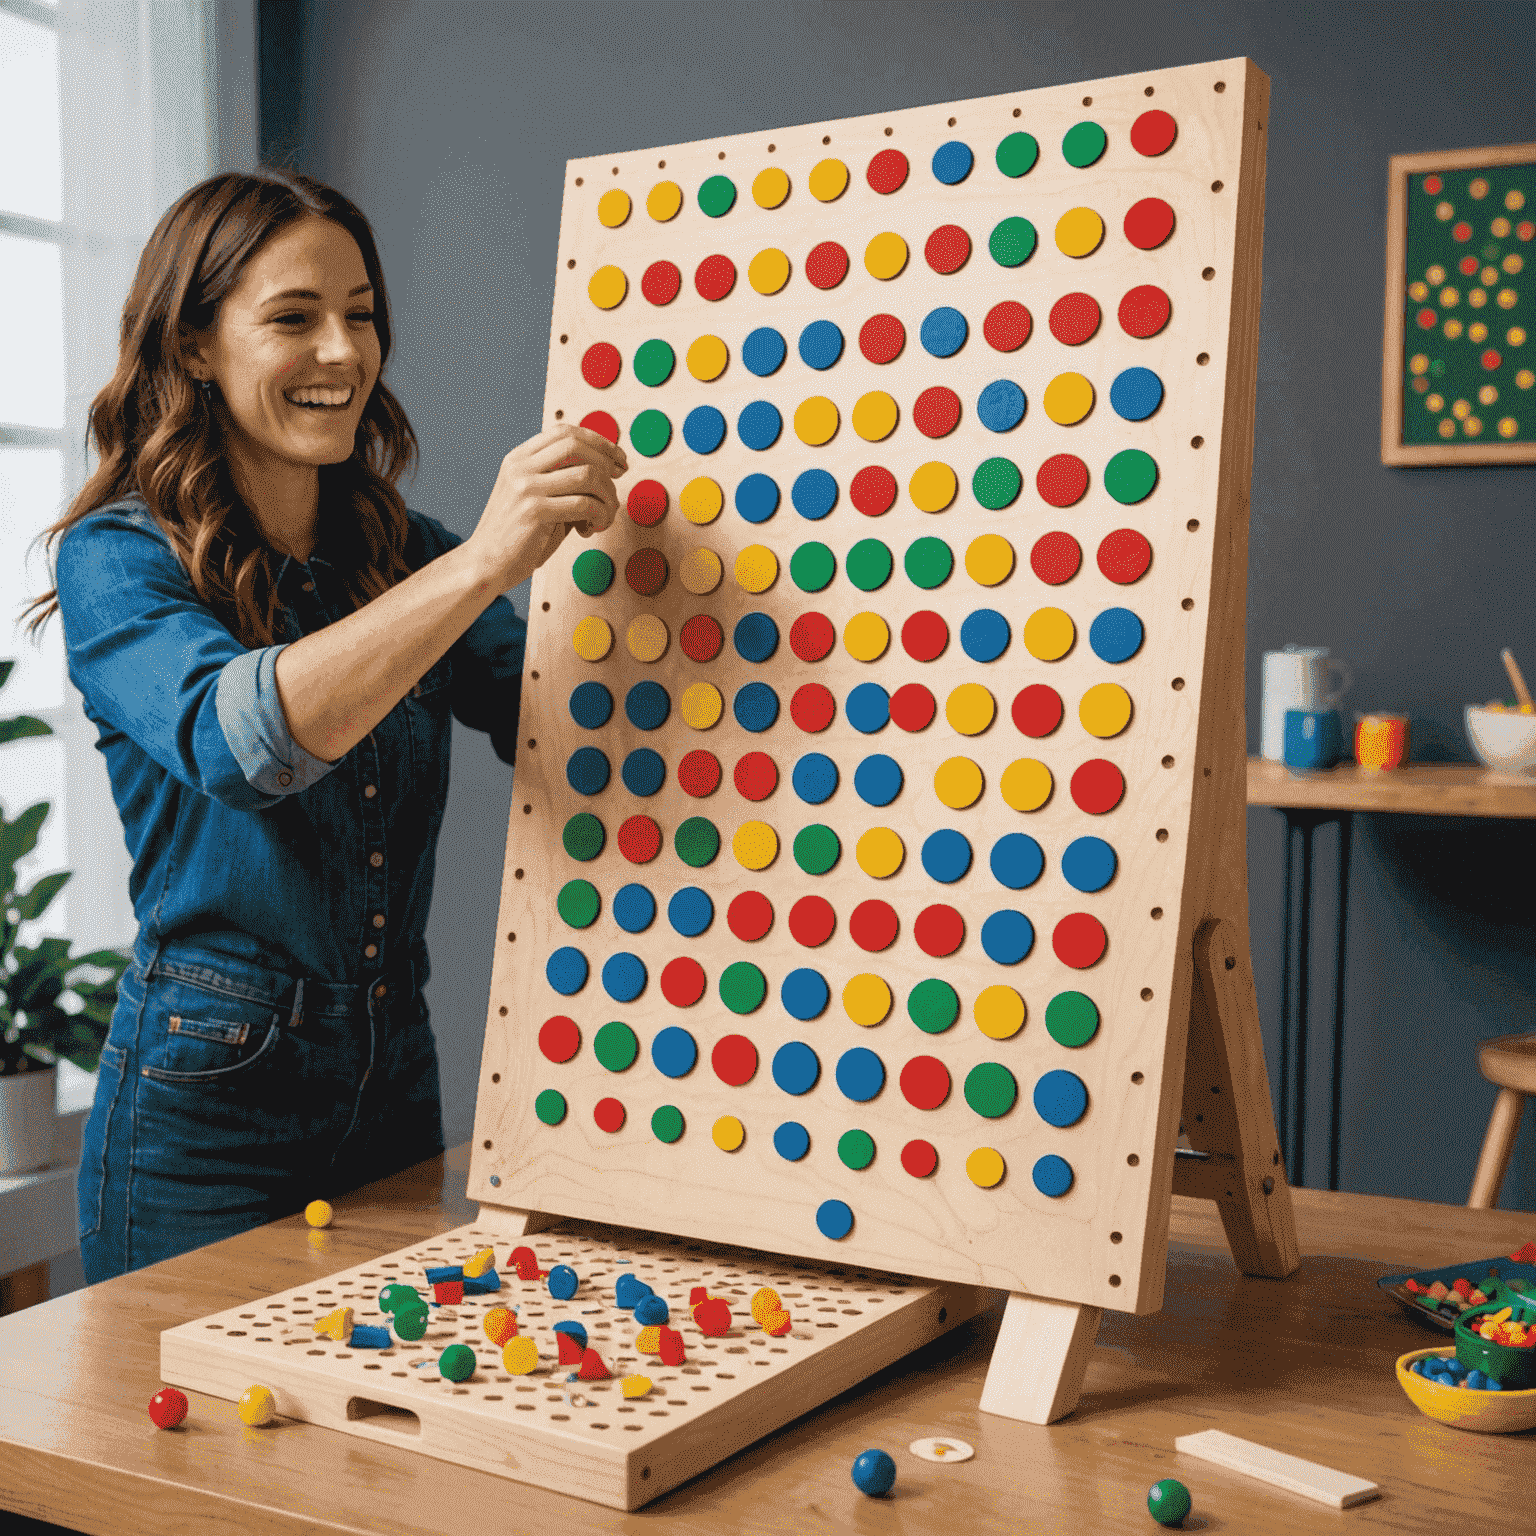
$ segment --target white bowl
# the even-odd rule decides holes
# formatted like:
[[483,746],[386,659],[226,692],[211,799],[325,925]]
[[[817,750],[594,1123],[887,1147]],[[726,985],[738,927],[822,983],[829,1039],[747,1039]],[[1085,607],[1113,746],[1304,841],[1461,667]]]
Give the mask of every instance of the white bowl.
[[1477,757],[1486,767],[1506,772],[1536,776],[1536,714],[1524,714],[1516,710],[1495,711],[1482,706],[1467,706],[1465,714],[1467,736]]

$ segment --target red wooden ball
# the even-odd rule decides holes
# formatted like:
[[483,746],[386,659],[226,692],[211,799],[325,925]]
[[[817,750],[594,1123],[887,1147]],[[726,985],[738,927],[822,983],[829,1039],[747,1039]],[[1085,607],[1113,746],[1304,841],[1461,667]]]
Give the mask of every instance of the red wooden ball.
[[188,1400],[184,1393],[174,1388],[165,1388],[155,1394],[148,1403],[148,1412],[157,1427],[164,1429],[174,1428],[183,1422],[189,1410]]

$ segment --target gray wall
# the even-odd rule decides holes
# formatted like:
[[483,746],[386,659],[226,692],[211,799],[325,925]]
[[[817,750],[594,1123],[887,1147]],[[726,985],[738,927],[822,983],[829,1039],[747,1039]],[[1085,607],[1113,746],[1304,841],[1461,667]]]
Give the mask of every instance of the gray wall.
[[[1536,139],[1536,11],[1530,4],[1482,4],[1464,26],[1440,4],[901,3],[635,5],[412,3],[402,0],[262,0],[263,145],[349,193],[370,216],[380,240],[400,338],[389,376],[422,439],[422,465],[407,499],[468,535],[505,452],[539,429],[564,162],[566,158],[1247,54],[1272,78],[1247,654],[1249,751],[1258,751],[1259,654],[1293,640],[1329,646],[1356,668],[1350,706],[1409,710],[1418,760],[1471,760],[1461,730],[1461,706],[1508,692],[1497,653],[1507,643],[1536,677],[1529,532],[1536,468],[1385,470],[1378,456],[1386,160],[1393,153]],[[1536,827],[1438,818],[1356,818],[1345,994],[1343,1188],[1464,1202],[1494,1090],[1475,1071],[1476,1040],[1536,1025],[1530,886]],[[470,1135],[511,781],[482,738],[460,730],[429,937],[449,1143]],[[1249,813],[1253,944],[1272,1080],[1278,1080],[1284,820],[1263,809]],[[1311,1086],[1305,1183],[1323,1183],[1334,903],[1333,832],[1319,834]],[[1528,1123],[1501,1203],[1536,1207],[1536,1129]]]

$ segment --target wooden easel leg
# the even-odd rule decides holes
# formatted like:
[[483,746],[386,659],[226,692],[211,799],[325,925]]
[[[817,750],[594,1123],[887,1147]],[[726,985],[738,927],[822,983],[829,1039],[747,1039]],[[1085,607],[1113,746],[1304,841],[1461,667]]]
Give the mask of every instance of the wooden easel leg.
[[482,1225],[491,1226],[508,1237],[530,1236],[546,1230],[558,1224],[562,1218],[557,1215],[517,1208],[482,1204],[479,1209],[479,1220]]
[[1099,1307],[1010,1292],[979,1403],[982,1411],[1043,1426],[1068,1415],[1077,1405],[1087,1364],[1102,1316]]

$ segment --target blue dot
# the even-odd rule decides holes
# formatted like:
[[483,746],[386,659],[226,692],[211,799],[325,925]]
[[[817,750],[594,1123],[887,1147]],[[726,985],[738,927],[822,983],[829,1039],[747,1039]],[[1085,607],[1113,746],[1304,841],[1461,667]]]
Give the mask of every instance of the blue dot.
[[965,180],[973,167],[973,154],[969,146],[960,141],[949,141],[938,148],[934,153],[932,161],[933,174],[941,182],[947,185],[955,185]]
[[1023,419],[1027,403],[1023,389],[1011,380],[1001,379],[990,383],[978,397],[977,410],[978,419],[991,431],[999,433],[1009,431]]
[[780,491],[777,484],[770,476],[760,473],[754,473],[745,477],[737,486],[734,499],[737,512],[749,523],[757,524],[767,521],[777,509],[780,499]]
[[780,1047],[773,1057],[771,1070],[774,1081],[781,1090],[793,1095],[802,1095],[814,1087],[819,1078],[820,1070],[819,1058],[811,1047],[799,1041],[791,1041]]
[[889,721],[889,696],[885,689],[876,683],[867,682],[858,685],[849,693],[845,705],[845,714],[848,721],[854,728],[864,734],[872,734],[882,729]]
[[1117,866],[1117,855],[1108,843],[1096,837],[1084,836],[1076,839],[1064,850],[1061,860],[1062,875],[1078,891],[1095,892],[1104,888],[1114,876]]
[[744,660],[755,663],[766,662],[775,652],[779,642],[779,629],[771,616],[763,612],[753,612],[744,616],[737,622],[733,634],[733,643],[738,653]]
[[724,440],[726,428],[725,418],[719,410],[711,406],[697,406],[687,414],[683,427],[683,434],[686,445],[692,452],[706,454],[715,451]]
[[549,958],[546,964],[546,977],[552,988],[563,995],[571,995],[579,991],[585,984],[588,973],[588,963],[584,954],[574,947],[567,946],[556,950]]
[[829,1199],[819,1205],[816,1212],[816,1225],[823,1236],[835,1241],[846,1237],[853,1225],[853,1212],[844,1201]]
[[1007,620],[1000,612],[990,609],[980,609],[971,613],[962,623],[960,637],[963,650],[973,661],[992,662],[1005,652],[1011,639],[1011,631]]
[[781,987],[781,1000],[786,1010],[792,1017],[804,1021],[819,1017],[829,1003],[830,993],[826,979],[816,970],[808,968],[797,968],[786,977]]
[[1051,1154],[1037,1159],[1032,1171],[1033,1183],[1042,1194],[1052,1197],[1059,1197],[1067,1192],[1073,1181],[1073,1172],[1070,1165],[1061,1157]]
[[779,1124],[774,1133],[773,1142],[776,1152],[785,1160],[794,1162],[802,1159],[809,1150],[810,1140],[808,1132],[804,1126],[797,1122],[790,1121]]
[[776,406],[764,399],[749,403],[738,416],[738,434],[743,444],[750,449],[761,451],[770,448],[779,438],[782,428],[782,417]]
[[604,964],[602,972],[602,984],[607,993],[618,1002],[625,1003],[632,1001],[640,995],[646,984],[647,975],[645,965],[638,956],[627,952],[621,952],[610,957]]
[[1040,877],[1044,867],[1043,853],[1038,842],[1027,834],[1011,833],[999,839],[993,846],[990,862],[993,875],[1003,886],[1015,890],[1028,888]]
[[792,785],[797,795],[808,804],[819,805],[828,800],[838,787],[839,775],[836,762],[822,753],[807,753],[796,762],[792,775]]
[[787,354],[787,345],[781,333],[770,327],[760,327],[749,334],[742,345],[741,356],[744,366],[753,374],[760,377],[770,376],[781,366]]
[[992,913],[982,925],[981,941],[984,952],[996,963],[1009,965],[1017,963],[1028,955],[1034,943],[1034,929],[1029,919],[1022,913],[1011,908]]
[[798,513],[807,520],[821,520],[831,512],[837,501],[838,487],[835,479],[828,471],[821,469],[807,469],[797,476],[792,488],[792,501]]
[[809,366],[819,371],[832,367],[839,359],[844,347],[844,336],[840,328],[830,320],[818,320],[810,323],[802,331],[797,345],[802,360]]
[[655,730],[665,723],[670,713],[670,698],[664,686],[652,681],[644,681],[633,686],[626,695],[625,712],[631,724],[642,730]]
[[862,759],[855,772],[854,785],[856,793],[868,804],[879,807],[887,806],[896,798],[903,785],[903,770],[892,756],[875,754]]
[[1075,1124],[1085,1113],[1087,1105],[1087,1090],[1081,1079],[1069,1071],[1056,1070],[1044,1074],[1036,1083],[1033,1095],[1034,1106],[1042,1118],[1053,1126],[1066,1127]]
[[629,883],[618,890],[613,897],[611,908],[614,919],[621,928],[630,933],[639,933],[649,928],[654,919],[656,911],[656,901],[649,889],[642,884]]
[[601,682],[589,681],[576,686],[570,697],[569,706],[571,715],[576,724],[588,729],[596,729],[606,724],[612,714],[613,698],[609,689]]
[[673,1025],[661,1030],[654,1038],[651,1049],[653,1064],[664,1075],[670,1078],[681,1078],[692,1070],[697,1060],[697,1045],[692,1035],[685,1029]]
[[922,321],[919,334],[922,346],[932,355],[940,358],[951,356],[963,346],[968,336],[968,323],[962,313],[953,307],[944,306],[932,310]]
[[1119,663],[1130,659],[1140,649],[1144,636],[1142,623],[1135,613],[1125,608],[1112,608],[1104,611],[1095,618],[1090,628],[1090,645],[1097,658],[1109,663]]
[[856,1102],[866,1102],[874,1098],[882,1089],[885,1079],[885,1070],[880,1057],[873,1051],[865,1047],[855,1047],[843,1053],[838,1062],[835,1074],[838,1087],[845,1097]]
[[668,903],[668,918],[675,931],[686,937],[695,937],[707,930],[712,923],[713,913],[713,903],[711,897],[701,888],[689,886],[681,889],[674,894]]
[[952,883],[960,879],[969,869],[972,858],[971,845],[961,833],[952,829],[942,829],[928,836],[924,843],[921,856],[923,865],[930,877],[942,883]]
[[1138,366],[1125,369],[1112,382],[1110,392],[1111,405],[1115,412],[1124,419],[1136,421],[1145,419],[1156,411],[1163,397],[1163,385],[1158,375],[1150,369]]
[[626,788],[636,796],[646,797],[656,794],[663,785],[665,778],[665,762],[658,753],[648,748],[634,750],[626,756],[621,771],[622,779]]
[[594,795],[606,788],[610,775],[610,763],[605,753],[594,747],[582,747],[572,754],[567,763],[566,775],[570,787],[577,792],[586,795]]
[[779,700],[774,690],[766,684],[754,681],[737,690],[733,702],[733,713],[738,723],[743,729],[753,732],[764,732],[776,722],[779,711]]

